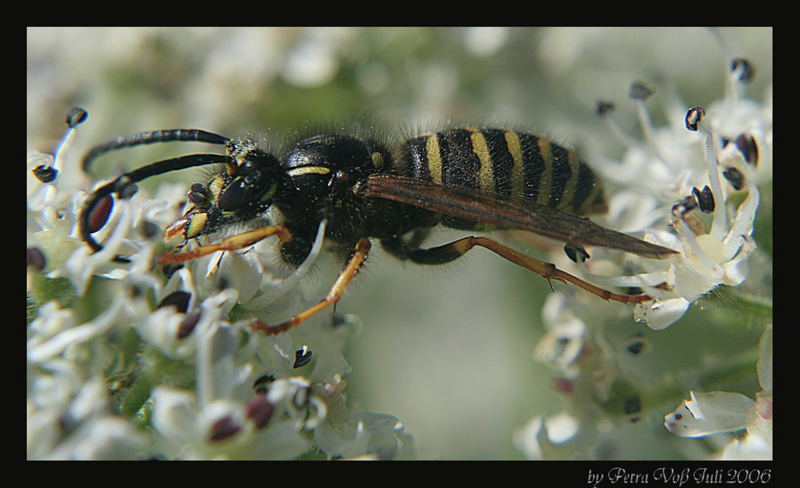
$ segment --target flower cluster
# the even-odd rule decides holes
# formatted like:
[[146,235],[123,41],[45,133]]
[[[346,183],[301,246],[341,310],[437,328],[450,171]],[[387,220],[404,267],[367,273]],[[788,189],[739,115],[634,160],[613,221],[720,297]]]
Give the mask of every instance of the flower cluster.
[[[607,226],[632,233],[639,232],[643,239],[680,252],[663,260],[626,257],[624,262],[600,249],[592,259],[578,265],[584,278],[601,286],[630,288],[653,298],[634,307],[634,320],[660,332],[679,321],[703,296],[717,293],[719,286],[739,287],[749,278],[748,261],[758,253],[753,231],[761,194],[758,187],[772,184],[772,123],[771,90],[763,103],[744,97],[744,90],[754,75],[754,67],[745,59],[735,58],[730,62],[725,97],[705,108],[685,106],[678,99],[666,99],[667,127],[653,126],[646,101],[654,91],[642,82],[633,83],[631,97],[637,105],[642,141],[626,132],[613,116],[611,103],[600,103],[598,111],[628,148],[620,161],[600,158],[597,169],[607,180],[619,183],[623,190],[613,194]],[[634,366],[630,358],[643,356],[653,343],[640,332],[621,342],[609,340],[609,326],[620,317],[622,306],[601,307],[567,291],[558,291],[549,297],[542,317],[549,330],[536,349],[536,357],[559,373],[554,387],[568,403],[565,411],[549,416],[537,416],[518,432],[516,443],[528,458],[544,459],[595,456],[601,439],[620,435],[626,421],[637,422],[642,415],[643,403],[653,403],[654,392],[644,399],[642,391],[671,382],[665,371],[653,373],[642,381],[642,365]],[[763,373],[771,362],[771,325],[763,338],[758,369],[762,388],[755,401],[742,394],[712,391],[691,393],[691,398],[666,418],[665,425],[674,434],[693,437],[747,429],[747,440],[736,441],[720,455],[728,457],[771,458],[771,374]],[[755,269],[757,283],[771,270]]]
[[[28,208],[29,223],[28,262],[28,457],[34,459],[293,459],[304,457],[396,459],[414,457],[413,440],[396,417],[365,411],[352,411],[346,403],[346,376],[350,368],[341,351],[358,327],[358,320],[350,316],[309,320],[302,328],[270,338],[250,330],[253,315],[267,321],[287,312],[292,302],[308,305],[296,283],[307,273],[322,246],[323,222],[309,260],[287,277],[270,267],[274,259],[272,246],[260,244],[242,253],[217,254],[192,261],[165,279],[152,269],[153,256],[162,251],[152,229],[165,227],[177,218],[183,195],[180,186],[165,184],[151,197],[142,189],[130,198],[115,199],[104,226],[95,235],[105,247],[95,254],[77,237],[77,219],[87,197],[77,161],[66,150],[74,131],[74,123],[54,157],[37,153],[29,155]],[[129,262],[114,261],[117,255],[129,256]]]
[[671,433],[684,437],[700,437],[723,433],[744,431],[745,435],[731,440],[718,454],[719,458],[729,460],[772,459],[772,420],[773,400],[772,377],[772,327],[768,326],[764,332],[759,343],[758,378],[761,389],[752,399],[739,393],[719,391],[698,393],[690,390],[690,400],[684,400],[678,408],[664,417],[664,425]]

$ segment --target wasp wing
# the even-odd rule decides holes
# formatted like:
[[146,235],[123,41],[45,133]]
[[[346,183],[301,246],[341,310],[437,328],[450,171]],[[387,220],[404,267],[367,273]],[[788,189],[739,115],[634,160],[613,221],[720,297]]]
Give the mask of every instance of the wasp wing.
[[463,187],[442,185],[413,178],[391,175],[373,175],[357,190],[362,196],[396,201],[455,217],[490,224],[502,229],[519,229],[562,241],[617,249],[650,258],[663,258],[677,251],[649,243],[629,235],[605,228],[586,218],[534,203],[522,203],[497,194]]

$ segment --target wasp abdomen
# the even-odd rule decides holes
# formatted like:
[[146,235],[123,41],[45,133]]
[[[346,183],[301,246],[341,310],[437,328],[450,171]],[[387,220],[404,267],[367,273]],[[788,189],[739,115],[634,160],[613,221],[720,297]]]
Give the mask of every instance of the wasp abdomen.
[[606,204],[600,182],[586,163],[582,161],[576,152],[563,147],[535,134],[494,128],[456,128],[418,136],[406,141],[401,151],[401,165],[405,175],[439,184],[457,186],[498,194],[519,202],[531,202],[581,215],[606,211]]

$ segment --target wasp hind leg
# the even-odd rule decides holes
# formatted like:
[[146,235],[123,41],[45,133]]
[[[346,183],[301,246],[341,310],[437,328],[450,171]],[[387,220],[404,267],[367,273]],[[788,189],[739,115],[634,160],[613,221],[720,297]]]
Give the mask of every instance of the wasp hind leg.
[[318,303],[301,312],[284,322],[276,325],[269,325],[257,319],[251,322],[250,326],[253,330],[261,332],[268,336],[282,333],[298,325],[328,307],[337,303],[343,295],[347,287],[352,281],[365,261],[371,248],[371,244],[368,238],[362,238],[356,243],[354,251],[332,286],[326,297]]
[[382,241],[383,246],[396,255],[419,264],[435,265],[448,263],[462,256],[474,247],[478,246],[488,249],[509,261],[540,275],[548,281],[555,280],[565,283],[571,283],[586,291],[606,300],[611,300],[623,303],[639,303],[653,299],[646,295],[629,295],[614,293],[598,287],[559,269],[553,264],[539,260],[518,252],[491,239],[484,237],[471,236],[463,238],[441,246],[425,249],[411,248],[398,239],[394,239]]

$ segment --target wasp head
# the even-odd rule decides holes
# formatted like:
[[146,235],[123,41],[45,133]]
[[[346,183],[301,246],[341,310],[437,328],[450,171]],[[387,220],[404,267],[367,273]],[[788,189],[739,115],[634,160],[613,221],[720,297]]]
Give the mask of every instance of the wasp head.
[[276,157],[257,147],[254,142],[248,139],[231,139],[226,146],[229,158],[224,169],[216,173],[207,184],[195,183],[187,194],[188,206],[183,217],[169,226],[166,231],[168,241],[179,236],[186,240],[216,231],[220,226],[230,222],[241,222],[254,218],[268,209],[279,187],[282,175],[280,162]]

